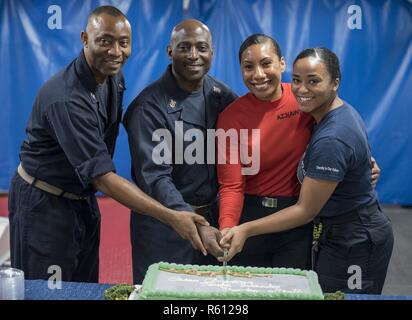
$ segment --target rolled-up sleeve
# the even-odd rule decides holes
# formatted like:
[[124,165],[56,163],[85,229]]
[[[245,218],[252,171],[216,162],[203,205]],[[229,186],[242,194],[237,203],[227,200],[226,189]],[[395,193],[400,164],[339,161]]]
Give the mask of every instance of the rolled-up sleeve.
[[103,131],[99,127],[99,121],[92,105],[88,103],[82,103],[78,101],[68,101],[63,103],[58,103],[50,105],[45,114],[50,127],[50,133],[56,140],[63,150],[68,160],[75,170],[83,186],[86,187],[90,184],[92,179],[98,176],[115,170],[113,162],[104,140]]

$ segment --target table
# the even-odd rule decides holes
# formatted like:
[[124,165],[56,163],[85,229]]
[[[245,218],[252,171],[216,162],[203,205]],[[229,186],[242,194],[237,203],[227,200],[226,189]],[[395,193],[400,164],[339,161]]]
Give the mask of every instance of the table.
[[[28,300],[103,300],[103,295],[105,290],[115,285],[111,284],[81,283],[77,282],[62,282],[62,289],[49,289],[48,284],[46,280],[25,280],[25,299]],[[375,295],[353,294],[346,294],[346,300],[412,300],[412,296],[393,296]]]
[[112,284],[100,284],[92,283],[70,282],[62,282],[62,289],[50,289],[48,286],[48,281],[44,280],[25,280],[25,300],[103,300],[103,295],[105,290],[115,285]]

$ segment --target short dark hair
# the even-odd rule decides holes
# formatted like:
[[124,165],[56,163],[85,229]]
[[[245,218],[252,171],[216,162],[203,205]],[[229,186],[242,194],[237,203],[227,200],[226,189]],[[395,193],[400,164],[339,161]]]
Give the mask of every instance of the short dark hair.
[[309,48],[304,50],[298,54],[293,63],[294,66],[298,59],[299,60],[304,58],[311,57],[318,58],[325,63],[326,68],[331,77],[332,81],[338,78],[341,81],[341,75],[339,59],[334,52],[327,48],[321,47],[315,47],[313,48]]
[[89,15],[88,20],[92,17],[95,16],[97,16],[103,13],[116,17],[121,16],[127,19],[126,15],[121,11],[117,8],[113,6],[107,5],[103,5],[105,6],[100,6],[95,8]]
[[275,50],[275,53],[278,55],[279,59],[283,56],[282,55],[280,47],[278,43],[271,37],[265,34],[253,34],[245,39],[241,45],[239,49],[239,62],[241,62],[241,56],[244,51],[249,47],[252,45],[258,44],[262,44],[267,42],[271,42]]

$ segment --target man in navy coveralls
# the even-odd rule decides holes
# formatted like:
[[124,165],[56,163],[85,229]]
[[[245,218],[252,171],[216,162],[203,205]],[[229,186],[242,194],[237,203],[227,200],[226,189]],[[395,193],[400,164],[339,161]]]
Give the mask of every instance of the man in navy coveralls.
[[[128,133],[132,162],[132,178],[141,189],[167,207],[177,210],[195,211],[205,217],[210,222],[211,226],[198,227],[204,245],[211,254],[206,257],[200,255],[200,251],[194,251],[189,242],[184,240],[168,226],[146,215],[131,214],[131,230],[134,283],[141,283],[150,264],[163,261],[187,264],[205,264],[218,263],[214,257],[224,254],[218,243],[221,233],[217,230],[218,218],[216,200],[218,189],[214,162],[208,161],[207,130],[214,129],[218,114],[236,98],[236,94],[222,83],[207,75],[213,55],[211,35],[208,27],[199,21],[190,19],[178,24],[173,30],[170,43],[167,49],[171,62],[162,77],[143,90],[128,108],[124,120],[124,124]],[[160,143],[157,138],[153,139],[159,129],[170,133],[172,140],[168,148],[172,161],[159,164],[153,157]],[[184,157],[194,140],[203,140],[205,146],[202,159],[193,163]],[[192,133],[201,135],[188,139],[182,139]]]
[[131,26],[125,15],[113,6],[103,6],[95,9],[89,16],[86,30],[81,33],[83,49],[77,58],[43,85],[35,101],[26,131],[28,135],[21,146],[20,154],[21,162],[11,182],[9,197],[9,215],[11,230],[11,266],[24,270],[26,279],[48,279],[55,265],[60,266],[63,281],[98,282],[100,223],[100,214],[95,195],[99,190],[135,211],[143,212],[168,225],[195,247],[206,253],[197,230],[196,224],[207,224],[205,219],[185,208],[178,208],[186,211],[179,212],[166,208],[145,194],[133,184],[116,174],[112,159],[122,113],[122,99],[125,88],[121,68],[131,53]]

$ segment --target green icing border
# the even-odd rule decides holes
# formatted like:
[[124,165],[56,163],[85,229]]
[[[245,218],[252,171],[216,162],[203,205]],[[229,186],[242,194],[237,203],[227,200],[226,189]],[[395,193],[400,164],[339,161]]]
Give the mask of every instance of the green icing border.
[[252,267],[228,266],[227,270],[241,273],[245,273],[249,272],[253,274],[284,274],[299,275],[307,277],[311,292],[310,294],[302,293],[268,293],[261,292],[257,293],[227,292],[210,292],[206,293],[190,292],[175,292],[155,290],[156,281],[159,271],[159,267],[163,269],[177,269],[179,270],[196,269],[200,271],[216,271],[218,272],[223,270],[223,266],[205,265],[185,265],[173,263],[159,262],[150,266],[147,272],[144,280],[142,284],[142,290],[139,295],[139,299],[147,300],[152,299],[162,300],[171,299],[184,299],[188,300],[209,299],[227,299],[240,300],[244,299],[253,300],[266,300],[270,299],[285,300],[323,300],[324,296],[318,281],[317,274],[313,271],[308,271],[299,269],[287,268],[270,268]]

